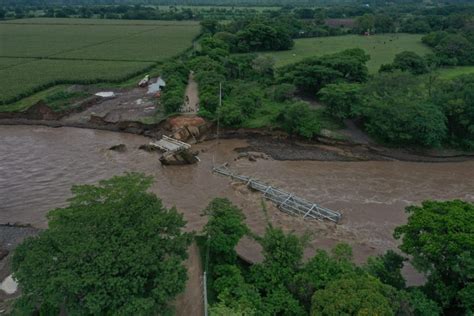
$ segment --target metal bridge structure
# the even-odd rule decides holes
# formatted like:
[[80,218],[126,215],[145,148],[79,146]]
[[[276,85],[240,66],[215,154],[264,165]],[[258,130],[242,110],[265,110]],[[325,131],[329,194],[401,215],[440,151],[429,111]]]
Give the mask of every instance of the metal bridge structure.
[[337,212],[306,200],[293,194],[271,186],[259,180],[246,176],[235,174],[225,164],[214,168],[213,171],[219,174],[224,175],[244,183],[251,189],[261,192],[265,198],[275,203],[281,211],[296,216],[301,216],[305,219],[320,220],[327,220],[338,223],[342,216],[340,212]]

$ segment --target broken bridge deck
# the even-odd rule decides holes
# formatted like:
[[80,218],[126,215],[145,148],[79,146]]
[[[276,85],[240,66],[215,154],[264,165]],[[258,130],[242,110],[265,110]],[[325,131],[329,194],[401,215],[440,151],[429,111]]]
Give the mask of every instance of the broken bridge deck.
[[259,180],[249,177],[233,173],[226,165],[223,165],[218,167],[212,168],[214,172],[227,176],[245,183],[250,188],[262,192],[264,197],[276,203],[279,209],[292,215],[301,216],[305,219],[328,220],[337,223],[342,218],[342,214],[306,200],[293,194],[277,188],[275,188]]
[[191,145],[181,141],[174,139],[174,138],[163,135],[161,140],[150,142],[149,145],[157,148],[163,151],[165,155],[170,154],[176,153],[180,151],[190,149]]

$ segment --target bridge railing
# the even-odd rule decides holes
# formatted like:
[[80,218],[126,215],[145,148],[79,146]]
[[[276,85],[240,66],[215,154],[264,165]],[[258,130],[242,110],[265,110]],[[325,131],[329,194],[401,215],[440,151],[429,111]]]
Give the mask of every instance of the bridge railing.
[[286,191],[273,187],[259,180],[249,177],[233,173],[226,165],[216,167],[212,169],[215,172],[227,176],[245,183],[249,188],[262,192],[265,198],[272,201],[277,204],[278,208],[283,211],[292,215],[301,216],[305,219],[328,220],[337,223],[342,217],[341,213],[321,206],[315,203],[313,203]]

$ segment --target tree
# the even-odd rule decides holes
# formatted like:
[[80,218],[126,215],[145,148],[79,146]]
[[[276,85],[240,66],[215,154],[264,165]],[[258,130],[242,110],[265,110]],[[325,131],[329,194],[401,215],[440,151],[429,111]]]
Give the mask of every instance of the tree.
[[429,71],[424,58],[413,52],[405,51],[400,53],[395,56],[393,64],[394,68],[397,68],[403,71],[409,71],[416,75],[423,74]]
[[374,27],[377,33],[391,33],[395,32],[396,28],[393,19],[389,16],[385,14],[377,14],[379,15],[375,15],[374,23]]
[[368,133],[383,142],[394,145],[436,147],[445,141],[447,132],[445,116],[439,107],[433,104],[428,95],[427,88],[423,81],[409,73],[396,72],[392,73],[382,73],[366,84],[365,93],[371,97],[365,98],[366,102],[361,106],[355,112],[365,118],[365,127]]
[[436,45],[435,50],[440,57],[444,60],[455,59],[458,65],[468,65],[474,62],[474,44],[473,44],[461,34],[449,34],[441,39],[439,43]]
[[408,96],[400,96],[375,98],[369,102],[369,107],[364,110],[367,120],[365,127],[369,134],[383,142],[394,145],[414,146],[435,147],[440,146],[445,139],[447,130],[446,128],[445,117],[438,107],[427,101],[413,99]]
[[242,109],[237,104],[229,102],[225,102],[222,106],[218,108],[218,117],[221,123],[225,126],[233,127],[237,127],[243,122],[244,116],[243,117]]
[[403,315],[426,316],[434,316],[441,315],[441,310],[437,304],[433,301],[426,297],[426,296],[419,288],[413,288],[408,291],[399,291],[400,305],[400,309],[397,315]]
[[375,19],[374,15],[366,13],[362,16],[356,18],[356,26],[360,34],[361,33],[367,32],[371,33],[375,26]]
[[391,250],[388,250],[384,255],[375,257],[369,257],[366,267],[368,273],[376,277],[385,284],[391,285],[395,288],[400,290],[405,288],[405,281],[401,273],[404,263],[407,259],[403,257]]
[[394,289],[389,286],[383,284],[376,278],[364,274],[360,275],[354,275],[335,280],[331,282],[323,289],[316,291],[313,296],[311,310],[311,315],[325,315],[329,316],[344,315],[395,315],[395,311],[399,308],[394,303],[393,298],[395,295]]
[[200,22],[200,24],[204,33],[209,33],[213,34],[217,32],[219,24],[217,20],[213,19],[205,19]]
[[442,109],[447,118],[448,134],[449,140],[452,145],[468,150],[472,150],[474,146],[474,75],[471,74],[458,77],[448,81],[442,81],[436,85],[432,97],[433,102]]
[[474,204],[457,200],[443,202],[431,201],[424,201],[421,206],[409,206],[406,210],[409,215],[407,224],[397,227],[394,233],[395,239],[402,239],[401,250],[413,257],[412,263],[418,270],[425,273],[428,280],[425,286],[425,290],[428,296],[440,304],[445,311],[449,310],[458,314],[465,314],[474,311],[473,293],[474,285],[474,235]]
[[363,82],[367,80],[368,76],[368,70],[365,64],[370,58],[362,49],[350,49],[334,54],[308,58],[296,63],[280,68],[278,72],[280,82],[290,83],[295,85],[301,91],[313,94],[317,93],[323,87],[328,84],[338,82]]
[[292,294],[288,289],[296,272],[301,268],[303,255],[303,242],[299,237],[293,234],[285,234],[281,229],[268,226],[263,237],[260,242],[263,248],[264,259],[262,263],[253,265],[250,270],[250,278],[251,282],[259,292],[262,299],[262,306],[263,310],[260,314],[269,315],[305,315],[304,310],[300,303]]
[[329,84],[320,90],[318,94],[321,100],[326,106],[328,113],[332,116],[340,120],[342,120],[351,117],[354,108],[360,107],[363,101],[363,96],[360,84],[350,83],[339,83],[337,84]]
[[245,217],[242,212],[242,210],[233,205],[228,199],[222,198],[217,198],[212,200],[204,211],[204,213],[210,217],[204,228],[204,232],[208,235],[210,240],[209,245],[209,254],[216,263],[234,263],[236,256],[235,248],[240,239],[248,232],[248,227],[244,224]]
[[290,100],[294,97],[296,91],[296,87],[294,85],[286,83],[282,83],[282,84],[270,86],[267,90],[267,95],[277,102],[282,102]]
[[[311,305],[311,298],[316,290],[324,289],[331,281],[357,273],[363,273],[363,271],[358,271],[358,269],[350,260],[347,256],[341,256],[341,252],[336,249],[330,254],[323,250],[317,250],[316,254],[311,258],[295,276],[290,287],[295,296],[296,296],[308,312],[310,311]],[[343,253],[347,253],[347,251],[343,251]],[[340,250],[341,246],[337,247]]]
[[320,131],[321,128],[320,123],[313,109],[312,111],[307,104],[303,102],[296,102],[284,108],[277,118],[277,122],[280,123],[284,130],[286,130],[289,134],[294,135],[299,135],[304,137],[310,139],[317,135]]
[[166,209],[155,195],[147,192],[152,183],[152,179],[139,174],[132,173],[127,175],[100,181],[98,185],[87,185],[73,186],[72,191],[74,195],[67,207],[53,210],[48,213],[49,228],[35,237],[26,239],[16,250],[13,257],[13,271],[22,291],[22,295],[17,305],[23,310],[19,314],[30,314],[38,307],[40,314],[57,314],[60,308],[72,315],[105,314],[126,315],[153,315],[158,311],[166,310],[170,301],[185,288],[186,272],[183,262],[187,255],[186,250],[190,243],[190,234],[181,232],[185,225],[184,217],[174,209]]
[[270,55],[259,55],[254,59],[252,63],[252,67],[259,75],[268,76],[272,76],[273,74],[273,68],[275,63],[275,59]]
[[263,22],[255,22],[251,23],[241,30],[236,33],[237,37],[237,49],[241,52],[247,52],[265,50],[287,50],[291,48],[294,43],[290,35],[286,30],[267,24]]

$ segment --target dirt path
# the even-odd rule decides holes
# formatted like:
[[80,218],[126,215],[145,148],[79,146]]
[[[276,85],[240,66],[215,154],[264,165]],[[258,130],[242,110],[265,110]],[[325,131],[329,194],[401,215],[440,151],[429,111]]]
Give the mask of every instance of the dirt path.
[[187,251],[189,256],[185,263],[185,265],[188,271],[188,279],[186,285],[185,291],[177,297],[175,301],[176,315],[179,316],[186,316],[191,315],[196,316],[200,316],[204,314],[202,283],[201,277],[203,274],[199,250],[195,242],[192,244]]
[[190,73],[185,93],[185,103],[181,111],[184,113],[189,114],[197,114],[199,107],[198,86],[196,81],[194,80],[193,73]]

